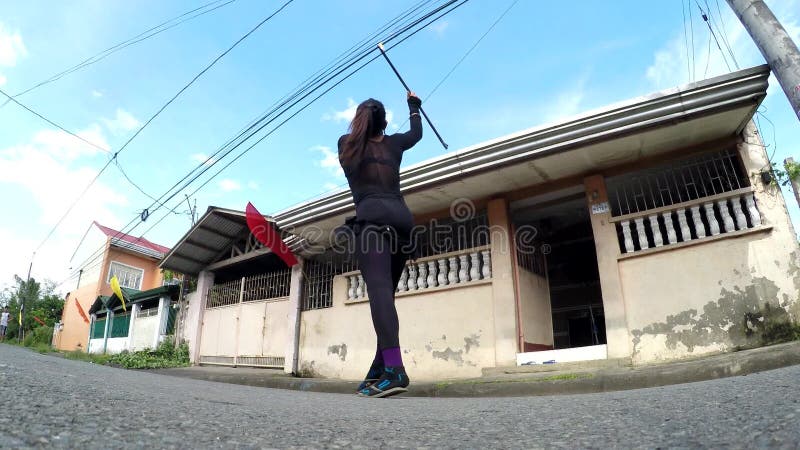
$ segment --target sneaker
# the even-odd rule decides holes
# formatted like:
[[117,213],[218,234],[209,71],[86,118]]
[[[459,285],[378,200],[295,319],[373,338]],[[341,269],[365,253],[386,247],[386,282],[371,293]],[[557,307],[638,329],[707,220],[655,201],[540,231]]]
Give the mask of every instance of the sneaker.
[[386,367],[380,378],[374,383],[359,391],[359,396],[380,398],[387,397],[406,392],[410,381],[403,366],[397,366],[395,367]]
[[373,384],[380,378],[384,371],[385,367],[381,364],[373,362],[364,380],[360,384],[357,389],[356,393],[359,393]]

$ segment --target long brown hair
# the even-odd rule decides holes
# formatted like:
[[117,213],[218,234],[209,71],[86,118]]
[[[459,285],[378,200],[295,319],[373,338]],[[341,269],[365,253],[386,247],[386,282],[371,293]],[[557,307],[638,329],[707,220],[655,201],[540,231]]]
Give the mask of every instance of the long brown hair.
[[349,127],[349,133],[344,142],[344,147],[339,157],[342,165],[347,167],[354,168],[359,166],[368,139],[382,134],[386,126],[386,114],[384,106],[380,101],[370,98],[359,104],[356,110],[356,113]]

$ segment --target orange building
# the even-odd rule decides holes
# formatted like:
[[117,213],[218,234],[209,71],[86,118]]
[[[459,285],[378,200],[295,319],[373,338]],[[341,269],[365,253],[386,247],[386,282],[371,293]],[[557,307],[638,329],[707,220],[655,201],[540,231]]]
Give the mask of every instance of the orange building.
[[93,222],[72,257],[72,272],[77,275],[77,287],[67,294],[61,319],[54,332],[53,345],[60,350],[86,350],[88,344],[89,328],[89,309],[98,297],[111,295],[110,279],[116,274],[121,286],[137,290],[147,290],[161,286],[163,277],[157,264],[170,249],[141,238],[134,237]]

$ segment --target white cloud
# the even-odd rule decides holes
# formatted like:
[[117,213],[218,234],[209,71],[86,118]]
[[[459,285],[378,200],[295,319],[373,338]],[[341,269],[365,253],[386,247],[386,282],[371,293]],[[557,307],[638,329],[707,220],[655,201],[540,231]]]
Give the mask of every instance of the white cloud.
[[338,153],[334,152],[330,147],[318,145],[311,148],[310,150],[321,153],[322,158],[315,163],[319,166],[324,169],[331,175],[338,177],[344,177],[344,174],[339,162]]
[[443,20],[435,23],[429,26],[428,28],[435,33],[438,37],[442,37],[449,26],[449,22],[445,20]]
[[7,80],[7,79],[4,75],[0,74],[0,87],[4,86],[6,84]]
[[91,97],[98,98],[103,97],[103,93],[97,90],[92,90],[91,95],[93,96]]
[[342,110],[335,110],[332,112],[323,114],[322,119],[324,121],[333,121],[337,123],[343,122],[348,123],[354,118],[356,110],[358,105],[352,98],[347,98],[347,107]]
[[229,192],[241,190],[241,185],[238,181],[231,179],[223,179],[219,181],[218,186],[225,192]]
[[189,156],[190,160],[199,163],[209,166],[215,163],[216,162],[216,158],[209,158],[209,156],[203,153],[196,153]]
[[[342,110],[334,110],[331,112],[323,114],[322,119],[324,121],[332,121],[338,123],[347,123],[351,122],[355,115],[358,105],[352,98],[347,98],[347,107]],[[399,127],[393,124],[394,112],[390,109],[386,109],[386,119],[388,126],[395,130]]]
[[116,117],[113,119],[107,119],[105,118],[101,119],[112,133],[119,133],[131,131],[141,126],[141,122],[128,112],[120,108],[116,109]]
[[251,180],[252,181],[248,181],[247,186],[249,189],[254,190],[258,190],[260,189],[260,185],[256,182]]
[[584,78],[576,83],[574,87],[566,91],[562,92],[552,101],[548,103],[548,107],[544,117],[544,122],[554,122],[559,121],[574,115],[581,111],[581,105],[584,98],[586,78]]
[[18,31],[13,31],[6,29],[0,21],[0,66],[11,67],[15,66],[20,58],[27,56],[28,53],[21,36]]
[[[0,260],[0,282],[10,278],[15,273],[20,273],[20,264],[26,265],[29,261],[33,250],[64,214],[68,206],[72,204],[98,172],[96,155],[99,151],[64,133],[45,130],[34,134],[26,143],[0,149],[0,191],[4,195],[32,199],[29,205],[14,214],[14,224],[25,223],[24,227],[15,227],[26,232],[13,231],[7,227],[0,230],[0,241],[10,244]],[[121,227],[122,221],[116,216],[115,209],[128,206],[128,198],[101,180],[96,181],[58,227],[55,232],[38,252],[34,264],[34,272],[38,277],[59,280],[66,275],[69,258],[80,240],[88,225],[94,220],[112,227]],[[99,125],[93,124],[80,134],[91,138],[94,142],[105,143]]]

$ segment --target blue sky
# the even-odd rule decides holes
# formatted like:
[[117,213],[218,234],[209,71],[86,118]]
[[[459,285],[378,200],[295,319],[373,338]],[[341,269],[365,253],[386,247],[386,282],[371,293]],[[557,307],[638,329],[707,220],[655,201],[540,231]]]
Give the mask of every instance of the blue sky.
[[[728,71],[693,1],[692,12],[694,74],[690,77],[681,0],[599,2],[584,0],[553,2],[521,0],[431,97],[429,92],[512,2],[474,0],[391,51],[391,57],[411,86],[425,100],[424,107],[453,150],[634,97]],[[296,0],[213,67],[138,136],[118,158],[130,177],[151,194],[158,195],[305,78],[416,1]],[[116,53],[95,64],[18,98],[21,102],[93,142],[115,151],[169,98],[218,55],[284,1],[237,0],[228,5]],[[404,91],[384,61],[378,60],[327,94],[230,167],[195,195],[200,215],[210,205],[241,209],[251,200],[264,213],[275,212],[345,184],[334,154],[337,137],[344,133],[354,104],[368,97],[380,98],[393,115],[392,126],[402,125],[407,113]],[[32,253],[66,209],[109,158],[108,154],[81,143],[11,103],[0,109],[0,196],[6,203],[0,222],[0,240],[6,253],[0,261],[0,286],[25,273]],[[43,1],[7,2],[0,12],[0,89],[13,94],[114,44],[206,2],[77,0],[69,2]],[[151,202],[110,167],[35,256],[33,276],[60,281],[66,277],[69,258],[92,219],[112,227],[122,227]],[[799,156],[800,126],[777,83],[773,80],[759,120],[774,161]],[[765,62],[723,0],[708,0],[713,19],[724,29],[741,68]],[[187,215],[172,215],[144,237],[171,247],[191,225]],[[800,35],[800,0],[771,1],[767,3],[798,42]],[[403,162],[408,165],[441,155],[443,150],[430,130]],[[794,223],[800,221],[796,204],[787,197]],[[138,235],[150,226],[146,222],[132,233]]]

